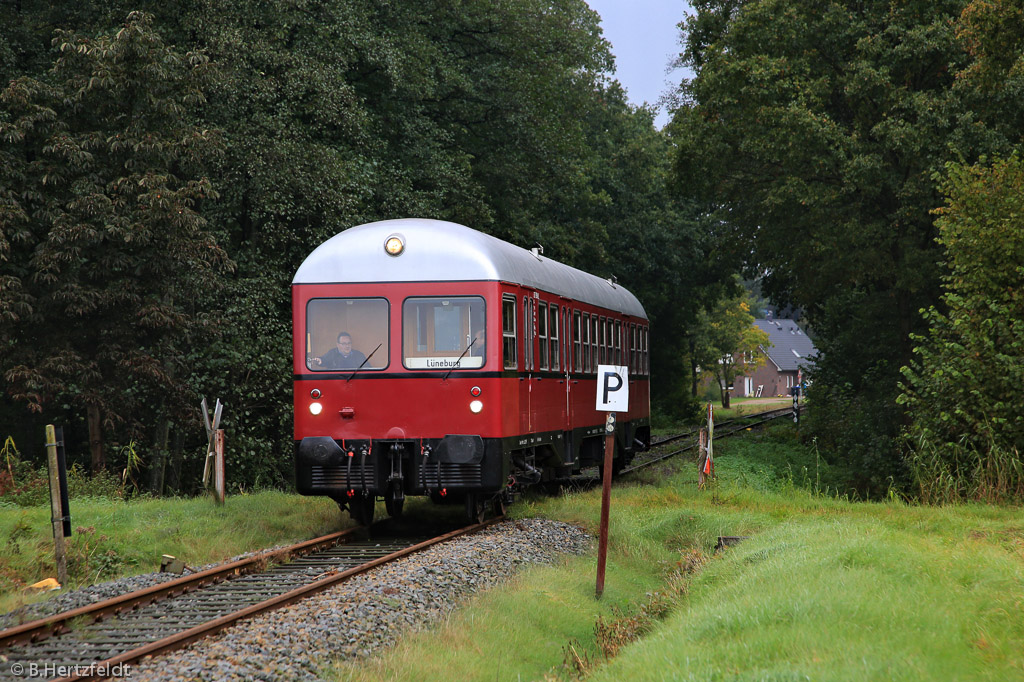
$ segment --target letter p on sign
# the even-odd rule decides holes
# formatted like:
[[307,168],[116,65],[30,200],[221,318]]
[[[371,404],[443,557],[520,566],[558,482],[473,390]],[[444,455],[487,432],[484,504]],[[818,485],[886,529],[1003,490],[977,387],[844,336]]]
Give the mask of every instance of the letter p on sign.
[[597,375],[597,386],[596,409],[600,411],[623,412],[628,411],[628,368],[624,366],[599,365]]

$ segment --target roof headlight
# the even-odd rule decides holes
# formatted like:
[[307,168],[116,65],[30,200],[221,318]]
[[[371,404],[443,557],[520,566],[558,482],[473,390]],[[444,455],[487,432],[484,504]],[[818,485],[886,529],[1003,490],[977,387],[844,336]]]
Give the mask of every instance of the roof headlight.
[[478,400],[473,400],[470,404],[470,410],[474,413],[479,413],[483,410],[483,405],[482,401]]
[[399,256],[404,250],[404,238],[399,234],[393,234],[386,239],[384,246],[386,253],[391,256]]

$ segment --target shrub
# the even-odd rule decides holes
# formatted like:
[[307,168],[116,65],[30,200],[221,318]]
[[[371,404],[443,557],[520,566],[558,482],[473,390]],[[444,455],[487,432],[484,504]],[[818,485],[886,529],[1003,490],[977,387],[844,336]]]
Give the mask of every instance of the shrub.
[[1017,155],[989,166],[948,165],[947,205],[938,211],[939,241],[945,248],[948,271],[943,280],[945,312],[932,308],[921,311],[929,325],[928,337],[916,336],[915,360],[904,369],[899,402],[907,406],[911,422],[904,434],[920,492],[925,499],[1024,499],[1024,480],[1019,453],[1024,449],[1024,412],[1020,408],[1020,388],[1024,383],[1024,164]]

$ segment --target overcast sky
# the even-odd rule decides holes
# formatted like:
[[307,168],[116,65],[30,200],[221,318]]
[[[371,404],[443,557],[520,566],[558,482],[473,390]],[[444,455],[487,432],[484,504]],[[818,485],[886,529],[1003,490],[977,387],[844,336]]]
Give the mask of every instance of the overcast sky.
[[[681,50],[677,25],[690,10],[688,3],[681,0],[587,0],[588,4],[601,15],[604,36],[611,44],[616,60],[616,77],[626,90],[631,103],[638,105],[645,103],[656,104],[663,93],[676,85],[683,76],[682,70],[666,75],[668,66]],[[655,122],[660,129],[668,121],[667,112],[661,111]]]

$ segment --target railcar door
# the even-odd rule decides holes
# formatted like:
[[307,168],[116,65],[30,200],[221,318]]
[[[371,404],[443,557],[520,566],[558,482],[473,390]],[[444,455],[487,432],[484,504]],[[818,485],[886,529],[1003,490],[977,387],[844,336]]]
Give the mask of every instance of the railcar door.
[[519,409],[520,419],[520,434],[529,434],[532,430],[532,406],[531,401],[532,375],[534,371],[535,353],[536,305],[531,295],[528,291],[524,296],[522,302],[523,310],[522,337],[523,359],[522,370],[519,377],[520,395]]
[[572,408],[573,389],[572,374],[575,368],[576,359],[573,353],[573,345],[576,328],[573,322],[573,312],[567,299],[563,299],[562,316],[562,336],[561,343],[563,350],[562,354],[563,360],[563,374],[565,386],[565,409],[564,430],[571,433],[573,427]]

